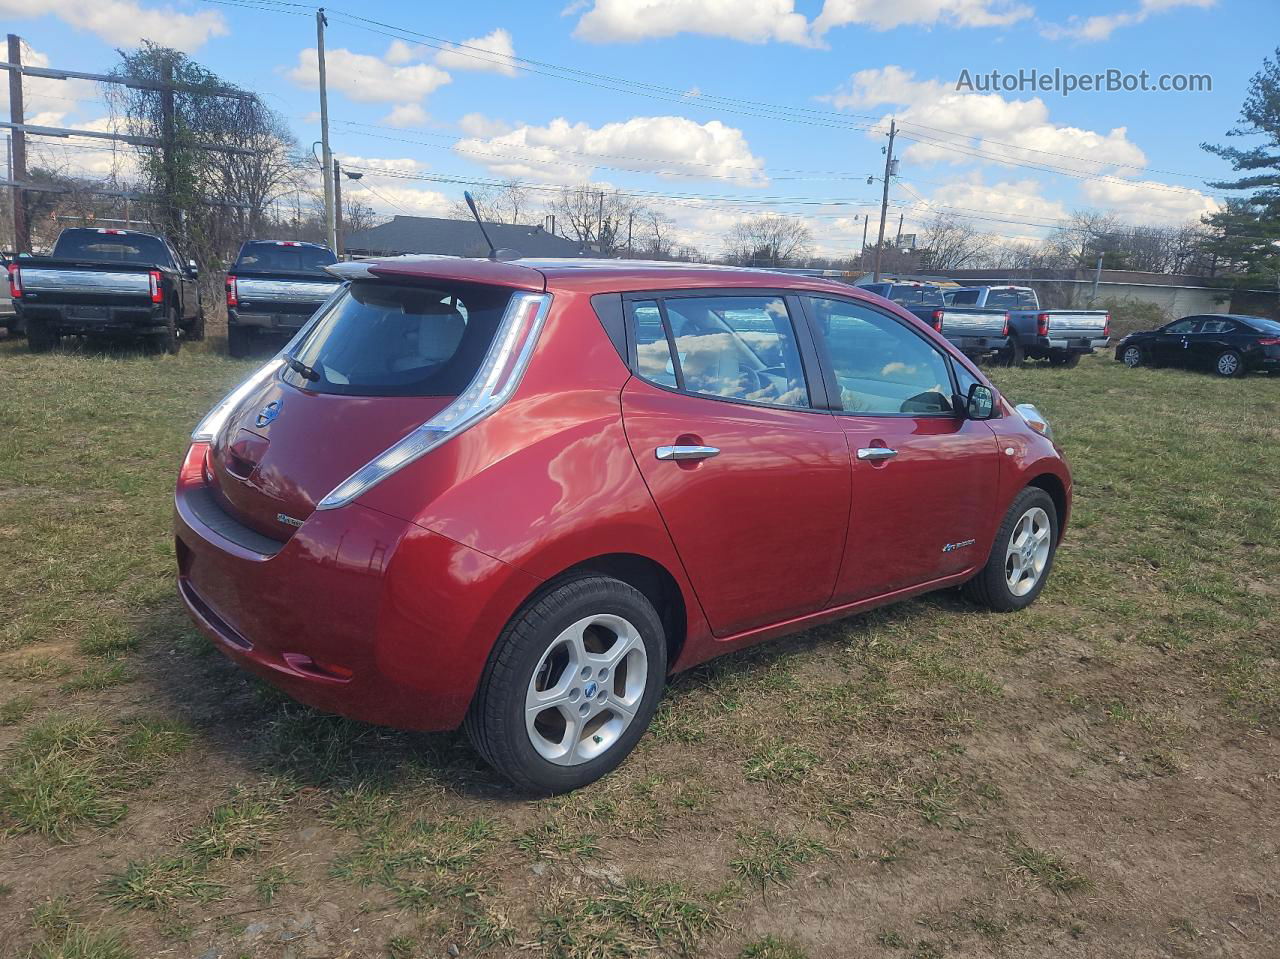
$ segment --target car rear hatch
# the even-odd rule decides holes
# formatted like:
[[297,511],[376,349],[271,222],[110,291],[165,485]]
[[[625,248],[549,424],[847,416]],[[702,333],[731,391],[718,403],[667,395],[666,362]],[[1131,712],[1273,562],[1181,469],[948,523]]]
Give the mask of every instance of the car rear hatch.
[[[395,276],[361,267],[362,272],[291,347],[281,368],[254,384],[238,401],[212,437],[205,475],[221,508],[248,528],[283,541],[346,479],[446,409],[472,382],[490,350],[515,289],[507,286],[427,276]],[[540,283],[542,275],[523,270]]]

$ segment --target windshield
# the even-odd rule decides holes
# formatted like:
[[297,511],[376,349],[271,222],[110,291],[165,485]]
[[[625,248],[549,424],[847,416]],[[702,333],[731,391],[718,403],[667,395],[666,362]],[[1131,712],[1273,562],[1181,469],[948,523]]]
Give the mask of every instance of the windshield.
[[437,287],[413,286],[363,280],[354,282],[336,299],[293,353],[298,361],[313,371],[314,380],[295,369],[284,372],[284,380],[300,388],[316,392],[364,396],[457,396],[470,383],[482,361],[511,295],[510,289],[470,284],[449,284]]
[[53,258],[145,265],[158,265],[172,268],[174,264],[166,246],[160,238],[144,234],[119,231],[77,229],[62,231],[52,251]]
[[325,248],[310,246],[294,246],[282,241],[248,243],[243,246],[232,271],[250,271],[308,273],[329,277],[324,268],[337,262],[333,253]]
[[888,298],[898,304],[910,307],[940,307],[944,305],[941,291],[936,287],[905,285],[894,285]]

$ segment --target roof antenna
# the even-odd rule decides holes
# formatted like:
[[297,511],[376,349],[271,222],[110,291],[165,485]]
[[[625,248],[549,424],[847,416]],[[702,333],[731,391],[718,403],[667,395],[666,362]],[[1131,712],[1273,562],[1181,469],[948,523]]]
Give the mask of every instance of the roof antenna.
[[482,221],[472,194],[468,191],[464,191],[464,198],[489,248],[488,258],[493,261],[508,261],[520,259],[521,255],[518,251],[504,248],[500,249],[495,247]]

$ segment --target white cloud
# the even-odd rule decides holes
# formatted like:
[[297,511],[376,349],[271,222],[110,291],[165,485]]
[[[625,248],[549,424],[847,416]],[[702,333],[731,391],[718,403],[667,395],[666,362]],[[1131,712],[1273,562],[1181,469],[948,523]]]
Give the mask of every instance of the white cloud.
[[[906,160],[921,163],[1000,163],[1004,160],[1045,163],[1083,173],[1094,174],[1146,164],[1146,156],[1127,136],[1127,129],[1121,126],[1104,133],[1052,123],[1047,105],[1039,98],[1008,100],[998,94],[979,94],[956,91],[952,85],[937,81],[916,81],[914,73],[897,66],[863,70],[852,75],[849,86],[824,99],[840,108],[863,108],[889,105],[906,107],[894,113],[904,127],[904,138],[914,141],[901,153]],[[963,131],[963,136],[940,131]]]
[[439,53],[436,58],[436,64],[447,69],[496,72],[508,76],[516,75],[515,54],[511,35],[506,29],[498,28],[485,36],[466,40],[458,46],[451,46]]
[[1206,9],[1215,5],[1218,0],[1142,0],[1137,8],[1112,14],[1104,14],[1086,17],[1070,16],[1065,24],[1048,24],[1041,32],[1050,39],[1068,38],[1088,42],[1106,41],[1115,30],[1144,23],[1151,16],[1182,7]]
[[805,45],[811,44],[806,17],[794,10],[794,0],[595,0],[594,5],[579,20],[573,35],[581,39],[597,43],[625,42],[690,33],[718,36],[754,43],[777,41]]
[[[404,52],[396,42],[383,58],[353,52],[344,48],[326,50],[326,75],[329,88],[341,92],[354,101],[366,103],[417,103],[440,87],[452,81],[448,73],[431,64],[408,62],[400,59]],[[318,89],[318,59],[315,47],[299,51],[297,65],[288,72],[289,78],[301,88]]]
[[373,184],[365,184],[364,180],[344,182],[344,190],[349,195],[355,196],[379,213],[390,215],[403,214],[435,217],[448,216],[455,202],[441,192],[400,185],[389,180],[372,177]]
[[508,133],[512,129],[511,125],[502,120],[488,117],[478,112],[472,112],[461,117],[458,124],[464,133],[471,137],[485,138],[498,136]]
[[1164,225],[1195,220],[1218,209],[1219,205],[1213,198],[1195,189],[1146,180],[1124,181],[1086,181],[1082,186],[1082,194],[1090,204],[1112,211],[1131,222]]
[[[82,80],[58,80],[28,76],[23,78],[24,111],[27,124],[49,126],[67,126],[66,117],[85,110],[85,101],[93,100],[99,95],[93,82]],[[51,64],[47,55],[24,43],[22,58],[26,66],[48,68]],[[6,119],[10,116],[7,75],[0,77],[0,109]]]
[[74,28],[90,32],[109,44],[132,47],[144,38],[189,52],[198,49],[212,37],[227,35],[228,29],[222,14],[216,11],[180,12],[172,6],[145,6],[132,0],[57,0],[51,3],[32,3],[27,0],[0,0],[0,15],[22,18],[51,14]]
[[384,123],[391,126],[402,128],[422,127],[428,123],[428,116],[422,105],[414,103],[396,105],[383,119]]
[[399,173],[413,173],[424,168],[424,164],[414,159],[405,157],[393,158],[364,157],[358,155],[339,154],[338,158],[343,166],[357,167],[363,170],[372,170]]
[[853,24],[860,24],[879,30],[886,30],[905,25],[915,26],[994,27],[1006,26],[1032,16],[1034,12],[1030,6],[1011,0],[826,0],[821,13],[814,21],[813,30],[820,37],[832,28]]
[[1028,178],[987,183],[977,171],[936,186],[926,198],[927,203],[915,205],[907,214],[908,220],[914,220],[918,227],[937,213],[947,213],[971,222],[976,229],[1008,237],[1030,238],[1043,236],[1052,224],[1068,217],[1070,210],[1060,201],[1043,196],[1044,185],[1035,179]]
[[763,160],[753,155],[742,131],[715,120],[700,124],[681,116],[636,117],[624,122],[609,123],[597,128],[559,118],[544,126],[522,126],[494,136],[465,138],[454,145],[457,152],[502,176],[568,183],[588,180],[597,164],[653,173],[666,178],[728,177],[742,185],[757,186],[767,184]]

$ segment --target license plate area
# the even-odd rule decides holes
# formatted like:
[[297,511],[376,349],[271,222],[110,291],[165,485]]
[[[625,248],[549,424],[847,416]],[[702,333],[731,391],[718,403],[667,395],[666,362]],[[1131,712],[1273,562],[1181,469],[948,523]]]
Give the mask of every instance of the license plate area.
[[108,307],[97,305],[73,305],[66,308],[67,318],[83,320],[107,320],[110,315]]

